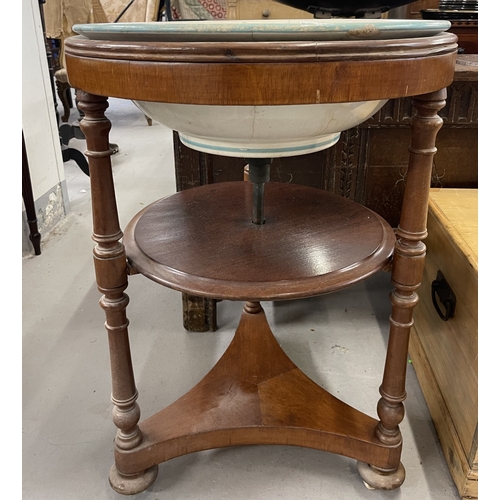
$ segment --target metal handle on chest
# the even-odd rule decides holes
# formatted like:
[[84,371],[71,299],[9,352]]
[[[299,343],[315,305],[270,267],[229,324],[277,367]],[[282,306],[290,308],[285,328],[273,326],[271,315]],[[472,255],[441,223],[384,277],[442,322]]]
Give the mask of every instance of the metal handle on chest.
[[[456,296],[445,278],[442,272],[438,270],[436,278],[432,283],[431,287],[432,291],[432,302],[439,316],[443,321],[447,321],[449,318],[453,318],[456,306]],[[437,301],[437,297],[445,309],[444,314]]]

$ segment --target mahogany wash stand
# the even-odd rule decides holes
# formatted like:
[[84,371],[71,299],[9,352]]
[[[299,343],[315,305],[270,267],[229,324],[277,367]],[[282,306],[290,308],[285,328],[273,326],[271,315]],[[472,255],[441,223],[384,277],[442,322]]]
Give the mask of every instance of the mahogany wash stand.
[[[66,41],[67,70],[72,87],[77,88],[79,105],[85,116],[80,124],[87,141],[92,200],[95,273],[109,337],[112,383],[113,421],[118,429],[115,441],[115,463],[110,470],[110,485],[121,494],[136,494],[148,488],[157,477],[159,463],[192,452],[235,445],[258,444],[295,445],[336,453],[358,460],[358,471],[368,488],[395,489],[403,483],[406,474],[401,462],[402,440],[399,425],[404,416],[405,384],[409,335],[424,265],[428,198],[436,136],[443,122],[437,113],[445,106],[446,88],[453,80],[456,55],[456,35],[444,33],[434,36],[399,40],[323,42],[236,42],[202,43],[92,41],[78,35]],[[395,232],[382,218],[359,204],[327,192],[303,186],[268,182],[258,175],[253,182],[233,182],[207,185],[177,193],[154,203],[135,216],[122,234],[115,198],[108,136],[111,125],[105,114],[108,97],[189,104],[242,105],[313,104],[395,98],[414,96],[415,115],[411,119],[412,136],[401,220]],[[392,263],[393,290],[389,340],[376,420],[340,401],[304,375],[281,350],[270,329],[259,302],[310,297],[339,290],[368,277]],[[215,366],[196,386],[171,405],[141,422],[130,352],[126,312],[128,276],[138,272],[163,285],[197,296],[246,302],[233,342]]]

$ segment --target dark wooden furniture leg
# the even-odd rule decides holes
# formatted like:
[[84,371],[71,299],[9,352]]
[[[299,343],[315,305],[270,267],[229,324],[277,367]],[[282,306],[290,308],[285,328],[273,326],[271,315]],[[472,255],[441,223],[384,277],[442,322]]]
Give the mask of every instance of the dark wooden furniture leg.
[[56,80],[57,93],[62,104],[64,113],[61,117],[61,122],[68,122],[70,114],[71,104],[69,99],[71,99],[70,88],[69,83]]
[[30,232],[29,238],[34,248],[35,255],[41,255],[41,236],[38,230],[37,220],[32,188],[29,166],[26,150],[24,136],[24,132],[22,135],[22,195],[26,210],[28,224]]
[[[112,153],[109,144],[109,132],[112,126],[104,113],[108,106],[108,98],[92,95],[78,90],[79,106],[85,115],[80,125],[87,141],[92,199],[93,229],[93,238],[96,243],[94,250],[94,261],[97,287],[103,294],[100,303],[106,314],[106,328],[108,333],[111,367],[113,414],[113,421],[118,429],[115,440],[115,453],[129,451],[137,447],[142,441],[142,434],[137,424],[140,418],[140,409],[136,402],[138,395],[135,383],[130,351],[126,310],[129,299],[124,292],[128,284],[126,259],[124,249],[121,242],[122,234],[119,224],[110,157]],[[130,474],[123,474],[113,465],[110,474],[110,481],[112,488],[121,493],[134,494],[144,490],[156,479],[158,469],[156,465],[138,473]]]
[[[409,148],[410,156],[400,223],[398,227],[392,271],[392,282],[395,288],[391,294],[392,309],[390,333],[383,379],[380,389],[381,398],[378,404],[377,410],[380,420],[375,434],[382,443],[392,446],[401,446],[402,438],[399,426],[404,417],[404,409],[403,402],[406,398],[405,386],[408,346],[410,330],[413,324],[412,313],[418,301],[417,290],[421,282],[424,268],[426,247],[422,241],[427,235],[426,229],[429,191],[431,180],[433,158],[436,151],[435,140],[443,121],[437,112],[445,106],[446,89],[417,97],[412,100],[417,113],[411,118],[412,140]],[[358,462],[359,473],[368,486],[378,489],[393,489],[399,487],[404,480],[405,472],[401,464],[393,469],[382,469]]]
[[183,319],[183,326],[188,331],[194,332],[217,331],[217,319],[216,315],[217,307],[217,301],[213,299],[195,296],[186,293],[182,293]]
[[[186,189],[185,184],[189,184],[191,188],[212,182],[212,170],[205,160],[206,154],[197,151],[193,152],[196,161],[191,163],[185,152],[185,147],[181,144],[178,133],[179,132],[173,131],[174,164],[176,171],[176,184],[177,192]],[[217,302],[215,299],[200,297],[185,293],[182,293],[183,323],[184,328],[188,331],[194,332],[217,331]],[[181,174],[178,170],[178,166],[185,164],[186,160],[192,164],[192,168],[196,170],[196,174],[188,178],[181,178]]]

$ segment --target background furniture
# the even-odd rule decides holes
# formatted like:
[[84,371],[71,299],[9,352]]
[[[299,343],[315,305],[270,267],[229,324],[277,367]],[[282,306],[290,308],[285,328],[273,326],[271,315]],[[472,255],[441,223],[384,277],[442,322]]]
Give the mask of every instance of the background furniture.
[[64,60],[64,40],[70,36],[75,34],[72,30],[73,25],[79,23],[108,22],[99,0],[44,0],[45,35],[52,49],[54,73],[58,96],[63,106],[64,113],[61,117],[62,122],[66,123],[69,117],[70,109],[73,105]]
[[274,0],[227,0],[227,19],[274,19],[313,18],[313,15],[306,12],[283,4]]
[[[459,47],[459,53],[470,54],[478,54],[478,19],[471,19],[464,15],[464,19],[458,19],[455,17],[449,19],[452,25],[449,31],[457,35]],[[440,0],[419,0],[408,5],[404,17],[411,19],[422,19],[422,10],[430,10],[439,9],[440,5]]]
[[[68,38],[77,34],[71,30],[75,24],[116,22],[118,20],[125,22],[155,21],[159,19],[160,0],[44,0],[43,15],[45,19],[45,28],[44,32],[51,54],[49,67],[51,68],[51,81],[55,80],[57,94],[63,107],[63,112],[59,128],[63,161],[74,160],[85,174],[89,175],[88,163],[85,157],[79,150],[68,146],[70,140],[74,138],[79,139],[85,138],[80,129],[79,120],[71,124],[67,123],[70,115],[70,110],[73,106],[73,101],[65,64],[64,41]],[[118,152],[120,146],[113,144],[114,153]],[[146,116],[148,125],[152,124],[151,120]]]
[[426,264],[421,289],[419,306],[415,311],[415,325],[410,338],[410,355],[435,426],[447,463],[460,495],[464,499],[478,498],[478,189],[433,189],[430,194]]

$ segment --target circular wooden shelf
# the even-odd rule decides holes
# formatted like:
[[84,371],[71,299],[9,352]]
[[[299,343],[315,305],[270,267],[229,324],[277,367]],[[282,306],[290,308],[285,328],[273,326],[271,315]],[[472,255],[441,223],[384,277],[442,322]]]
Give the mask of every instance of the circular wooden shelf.
[[387,222],[370,210],[354,202],[325,191],[303,186],[281,183],[267,183],[265,190],[265,225],[252,224],[252,183],[242,181],[207,185],[195,189],[183,191],[155,202],[137,214],[127,227],[124,234],[124,245],[129,263],[142,274],[159,283],[177,290],[199,296],[232,300],[281,300],[314,296],[340,289],[366,278],[385,266],[391,257],[395,241],[394,232]]

